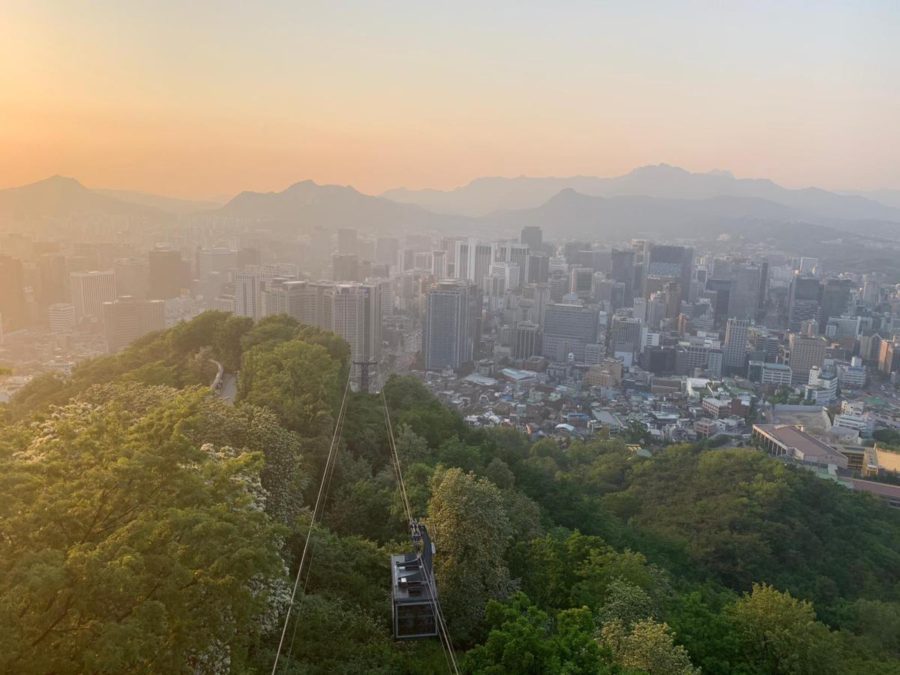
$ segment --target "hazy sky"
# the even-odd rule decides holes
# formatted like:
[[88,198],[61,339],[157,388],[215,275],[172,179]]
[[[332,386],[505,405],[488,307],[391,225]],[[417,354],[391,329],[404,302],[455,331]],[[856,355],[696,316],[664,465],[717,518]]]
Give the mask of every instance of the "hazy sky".
[[183,196],[227,195],[242,189],[276,190],[302,179],[353,185],[369,193],[396,186],[449,188],[480,175],[613,175],[643,164],[666,162],[693,170],[730,169],[740,176],[766,176],[791,186],[817,185],[828,188],[900,188],[900,2],[604,2],[600,1],[358,2],[300,0],[262,3],[214,1],[72,2],[0,0],[0,186],[21,184],[56,173],[77,177],[89,186],[139,189]]

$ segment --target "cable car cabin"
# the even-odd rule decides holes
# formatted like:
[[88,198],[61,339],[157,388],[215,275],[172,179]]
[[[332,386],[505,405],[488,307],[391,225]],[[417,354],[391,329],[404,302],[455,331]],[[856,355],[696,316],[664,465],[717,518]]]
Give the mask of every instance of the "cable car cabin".
[[410,532],[413,545],[412,553],[391,556],[393,625],[395,639],[413,639],[434,637],[438,636],[437,607],[437,591],[434,581],[432,565],[434,549],[426,527],[417,521],[410,521]]
[[395,639],[413,639],[435,637],[439,635],[435,613],[435,599],[432,594],[432,586],[428,583],[424,568],[425,562],[416,554],[391,555],[391,563],[393,582],[392,592],[393,608],[393,626]]

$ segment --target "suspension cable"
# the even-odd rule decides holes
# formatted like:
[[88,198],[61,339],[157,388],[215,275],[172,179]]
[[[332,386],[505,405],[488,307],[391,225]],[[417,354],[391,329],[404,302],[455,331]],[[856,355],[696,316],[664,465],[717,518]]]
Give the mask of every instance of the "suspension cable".
[[[422,567],[426,580],[431,592],[432,603],[442,648],[445,657],[448,661],[448,668],[457,675],[459,671],[453,646],[439,600],[437,596],[437,586],[432,572],[423,563]],[[398,485],[410,525],[414,522],[408,495],[402,473],[401,465],[386,397],[382,388],[381,394],[392,460],[398,481]]]
[[337,454],[338,442],[346,411],[348,396],[350,389],[350,376],[349,371],[335,426],[318,491],[312,516],[308,530],[294,582],[291,595],[273,665],[272,675],[276,674],[279,660],[283,647],[288,627],[292,613],[304,563],[308,555],[312,534],[326,498],[326,485],[330,483],[329,476],[333,468],[333,463]]

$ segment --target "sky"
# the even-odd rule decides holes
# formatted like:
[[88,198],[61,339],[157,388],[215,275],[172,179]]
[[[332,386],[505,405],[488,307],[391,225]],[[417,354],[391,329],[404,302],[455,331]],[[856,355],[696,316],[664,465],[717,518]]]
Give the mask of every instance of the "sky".
[[740,2],[552,1],[356,2],[310,0],[256,3],[222,0],[85,2],[0,0],[0,187],[19,185],[57,174],[76,177],[88,186],[138,190],[194,198],[225,197],[242,190],[279,190],[303,179],[353,186],[369,194],[400,186],[452,188],[484,175],[618,175],[642,165],[664,162],[696,171],[727,169],[742,177],[767,177],[790,187],[820,186],[829,189],[900,189],[900,3],[894,1]]

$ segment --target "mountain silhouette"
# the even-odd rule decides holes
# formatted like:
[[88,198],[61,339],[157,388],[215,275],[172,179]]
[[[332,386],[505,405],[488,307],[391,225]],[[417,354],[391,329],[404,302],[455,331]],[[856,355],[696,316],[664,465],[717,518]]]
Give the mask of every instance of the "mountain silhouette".
[[875,220],[900,222],[900,209],[857,194],[841,194],[815,188],[791,189],[783,187],[767,179],[740,179],[725,171],[695,173],[665,164],[639,167],[624,176],[607,178],[580,176],[558,177],[479,178],[463,186],[450,191],[428,190],[414,191],[402,189],[386,191],[382,196],[402,203],[416,204],[437,212],[482,216],[498,211],[537,207],[564,189],[571,188],[584,195],[608,197],[635,196],[688,200],[702,200],[720,197],[753,198],[773,202],[790,208],[807,217],[848,220]]

